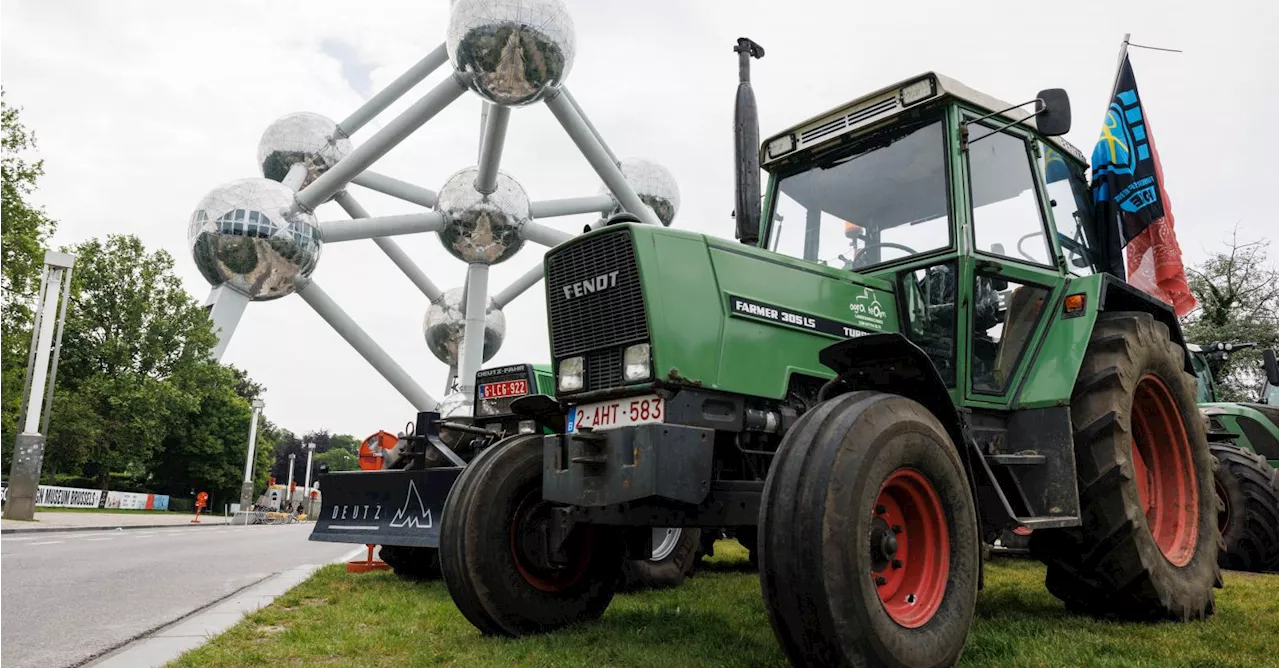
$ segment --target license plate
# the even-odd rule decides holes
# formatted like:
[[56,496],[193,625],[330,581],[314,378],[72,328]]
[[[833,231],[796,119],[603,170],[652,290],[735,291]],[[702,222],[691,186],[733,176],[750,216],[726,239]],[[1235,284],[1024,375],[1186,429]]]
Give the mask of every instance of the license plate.
[[569,412],[566,432],[573,433],[583,428],[599,431],[635,425],[663,422],[665,417],[665,404],[663,398],[653,395],[649,395],[596,403],[572,407]]
[[512,380],[483,384],[480,388],[480,398],[485,399],[504,398],[509,397],[526,395],[528,392],[528,382],[525,380]]

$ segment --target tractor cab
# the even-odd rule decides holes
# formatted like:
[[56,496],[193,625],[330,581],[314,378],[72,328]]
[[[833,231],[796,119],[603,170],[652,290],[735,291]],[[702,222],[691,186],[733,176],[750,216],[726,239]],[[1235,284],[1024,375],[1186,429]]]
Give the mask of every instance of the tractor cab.
[[[1044,319],[1047,302],[1059,295],[1066,278],[1103,272],[1120,250],[1104,248],[1093,217],[1084,154],[1060,137],[1070,126],[1070,108],[1062,91],[1045,91],[1025,105],[1009,105],[939,74],[930,73],[892,85],[808,120],[763,141],[760,164],[769,174],[758,246],[811,263],[889,280],[898,292],[904,333],[927,353],[957,398],[999,403],[1007,395],[1025,349]],[[957,368],[972,368],[968,378],[957,378]],[[1039,109],[1032,115],[1020,108],[1030,104]]]

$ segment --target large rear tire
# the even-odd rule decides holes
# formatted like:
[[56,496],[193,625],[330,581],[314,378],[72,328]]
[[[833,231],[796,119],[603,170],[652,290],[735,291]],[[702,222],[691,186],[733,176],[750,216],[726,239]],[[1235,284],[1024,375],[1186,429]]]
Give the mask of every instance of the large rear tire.
[[1214,443],[1209,447],[1219,463],[1214,482],[1223,507],[1218,511],[1218,525],[1225,544],[1218,558],[1220,567],[1235,570],[1262,572],[1276,571],[1280,548],[1277,532],[1280,524],[1280,480],[1265,458],[1249,450],[1234,445]]
[[1071,609],[1087,613],[1136,619],[1200,619],[1214,611],[1213,587],[1222,585],[1217,561],[1220,539],[1217,530],[1212,458],[1206,441],[1204,424],[1195,403],[1194,378],[1184,371],[1184,351],[1171,340],[1168,328],[1145,312],[1100,313],[1074,388],[1071,405],[1082,523],[1078,528],[1037,530],[1032,534],[1031,551],[1047,565],[1046,588]]
[[757,539],[762,590],[772,626],[792,664],[800,666],[949,666],[958,661],[973,620],[980,563],[979,539],[972,496],[959,455],[946,430],[924,406],[902,396],[863,391],[832,398],[809,411],[786,433],[764,486]]
[[629,591],[643,589],[655,589],[679,587],[693,570],[700,556],[702,530],[687,528],[653,528],[653,553],[649,559],[625,560],[622,570],[622,590]]
[[458,609],[484,634],[516,636],[549,631],[600,617],[613,597],[623,559],[623,543],[615,528],[593,525],[579,525],[572,530],[564,547],[569,559],[561,566],[548,559],[547,541],[553,506],[542,499],[542,436],[522,435],[502,440],[481,453],[459,477],[444,504],[441,526],[441,568],[446,585]]

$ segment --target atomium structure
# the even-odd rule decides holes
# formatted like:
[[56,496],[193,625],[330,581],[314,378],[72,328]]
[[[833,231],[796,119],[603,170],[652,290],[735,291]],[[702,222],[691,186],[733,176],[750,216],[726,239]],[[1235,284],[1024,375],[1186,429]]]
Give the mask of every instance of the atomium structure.
[[[506,332],[504,307],[544,277],[541,263],[493,296],[488,287],[489,267],[512,258],[530,242],[550,248],[574,236],[538,221],[563,216],[599,213],[598,227],[610,215],[628,212],[648,224],[671,225],[679,207],[679,190],[669,171],[645,159],[617,159],[564,84],[576,58],[573,21],[561,0],[452,0],[446,40],[340,123],[310,112],[291,113],[269,124],[259,143],[256,157],[263,176],[244,179],[214,189],[200,201],[188,224],[188,238],[195,264],[213,288],[206,305],[220,338],[213,356],[220,358],[248,304],[297,294],[419,411],[437,410],[447,418],[469,415],[476,371],[501,348]],[[311,279],[325,244],[372,240],[427,298],[423,335],[429,351],[450,367],[444,398],[437,402]],[[513,177],[499,170],[512,109],[544,103],[603,182],[595,195],[535,202]],[[455,171],[436,191],[369,170],[377,160],[470,90],[483,99],[478,163]],[[447,252],[467,264],[465,286],[443,291],[408,257],[392,236],[434,232]],[[350,137],[447,62],[453,70],[407,109],[357,146]],[[346,188],[351,183],[424,207],[420,214],[372,217]],[[340,205],[349,220],[318,220],[316,210],[327,201]]]

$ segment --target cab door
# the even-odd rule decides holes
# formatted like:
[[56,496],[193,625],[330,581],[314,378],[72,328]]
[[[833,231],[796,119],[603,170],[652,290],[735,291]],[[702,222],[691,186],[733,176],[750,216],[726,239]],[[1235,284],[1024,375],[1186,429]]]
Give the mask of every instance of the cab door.
[[960,301],[967,316],[960,327],[964,350],[965,399],[967,404],[993,408],[1009,407],[1053,312],[1065,289],[1061,257],[1045,200],[1044,181],[1036,156],[1040,148],[1029,134],[1014,128],[998,131],[982,122],[969,124],[969,140],[962,157],[962,188],[966,199],[966,234],[970,252],[961,254]]

